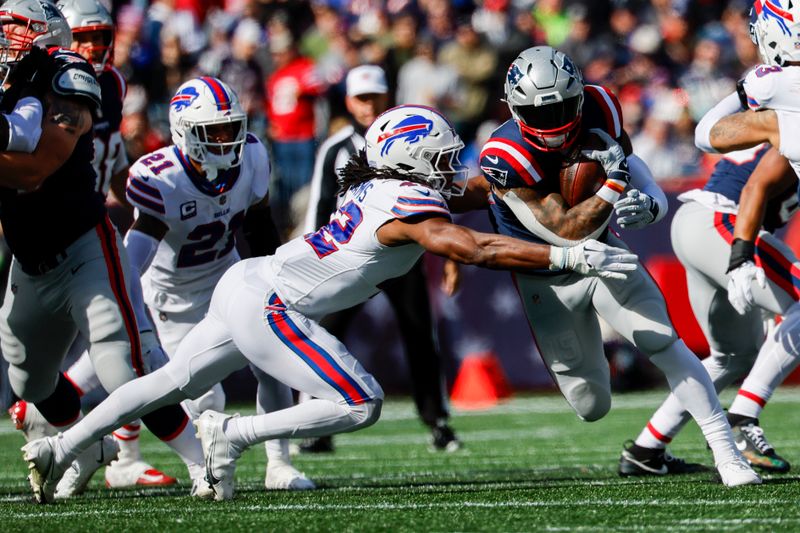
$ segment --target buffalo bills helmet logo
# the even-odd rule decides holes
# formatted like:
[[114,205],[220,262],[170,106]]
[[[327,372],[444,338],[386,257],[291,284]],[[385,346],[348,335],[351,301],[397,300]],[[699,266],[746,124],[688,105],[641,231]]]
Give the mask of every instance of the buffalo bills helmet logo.
[[758,16],[760,15],[767,19],[771,18],[775,20],[780,27],[782,32],[788,36],[793,35],[787,23],[788,22],[795,22],[792,13],[783,9],[780,0],[766,0],[763,3],[759,0],[754,3],[753,8]]
[[174,108],[175,111],[179,112],[190,106],[199,95],[197,89],[191,86],[188,86],[178,92],[170,101],[170,106]]
[[514,87],[519,82],[523,75],[519,68],[516,64],[512,64],[507,74],[507,81],[510,87]]
[[404,139],[408,144],[413,144],[428,136],[432,129],[433,125],[432,121],[419,115],[413,115],[404,119],[398,123],[391,129],[381,134],[377,140],[378,144],[384,143],[381,150],[380,155],[384,157],[396,140]]

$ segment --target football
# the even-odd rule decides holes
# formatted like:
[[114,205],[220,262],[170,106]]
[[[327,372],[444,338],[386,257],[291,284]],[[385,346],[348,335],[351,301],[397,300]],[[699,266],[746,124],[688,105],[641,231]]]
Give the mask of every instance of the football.
[[571,207],[587,199],[596,193],[603,184],[606,178],[605,172],[602,166],[599,162],[586,158],[581,157],[578,161],[562,169],[560,173],[560,192],[567,204]]

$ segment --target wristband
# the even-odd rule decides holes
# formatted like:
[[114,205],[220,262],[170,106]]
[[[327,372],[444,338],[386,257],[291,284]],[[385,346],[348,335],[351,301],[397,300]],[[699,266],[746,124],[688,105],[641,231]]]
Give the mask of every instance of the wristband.
[[753,262],[755,254],[755,246],[754,242],[736,238],[731,242],[731,250],[728,269],[725,273],[729,273],[747,262]]
[[608,178],[603,185],[595,194],[608,203],[614,204],[620,197],[624,191],[627,184],[625,181],[616,179]]

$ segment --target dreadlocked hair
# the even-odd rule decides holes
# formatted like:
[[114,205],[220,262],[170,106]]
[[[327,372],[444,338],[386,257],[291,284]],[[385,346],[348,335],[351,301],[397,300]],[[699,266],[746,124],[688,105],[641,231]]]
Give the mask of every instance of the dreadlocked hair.
[[346,193],[350,188],[374,179],[391,179],[416,183],[430,187],[430,185],[425,176],[418,173],[414,173],[398,169],[386,167],[373,167],[369,165],[366,155],[366,150],[362,149],[354,153],[343,168],[339,172],[339,188],[337,195]]

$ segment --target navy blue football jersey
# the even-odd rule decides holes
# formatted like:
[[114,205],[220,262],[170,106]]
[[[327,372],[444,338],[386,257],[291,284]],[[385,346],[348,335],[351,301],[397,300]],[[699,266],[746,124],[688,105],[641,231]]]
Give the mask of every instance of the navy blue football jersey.
[[[711,175],[703,190],[717,193],[729,199],[738,204],[742,190],[759,162],[769,149],[769,145],[761,145],[748,149],[729,153],[717,162]],[[785,225],[798,208],[798,200],[795,187],[789,187],[767,203],[763,227],[768,231],[772,231]]]
[[[91,130],[79,138],[70,158],[53,174],[45,179],[40,188],[30,193],[21,193],[14,189],[0,187],[0,219],[9,248],[26,271],[36,271],[39,264],[57,256],[78,238],[101,222],[106,213],[104,197],[95,190],[96,175],[92,166],[93,152],[93,134]],[[77,59],[71,54],[67,62],[94,76],[94,71],[82,58]],[[18,98],[4,98],[0,107],[6,112],[12,110]],[[86,65],[78,65],[82,60]]]
[[[510,119],[496,129],[483,147],[480,157],[480,168],[487,180],[494,186],[505,189],[531,187],[547,192],[560,192],[559,175],[562,168],[579,148],[591,129],[600,128],[619,141],[623,134],[622,112],[618,100],[610,90],[601,86],[587,85],[584,89],[584,97],[579,136],[569,155],[557,151],[547,152],[538,149],[524,139],[516,122]],[[545,241],[534,235],[523,226],[504,202],[493,193],[490,202],[490,216],[496,232],[514,237],[541,243]]]
[[129,163],[120,131],[123,105],[127,87],[124,77],[116,68],[111,67],[101,73],[98,79],[101,87],[102,106],[94,125],[94,157],[93,164],[97,177],[96,190],[107,196],[110,186],[111,177],[119,172],[127,169]]

